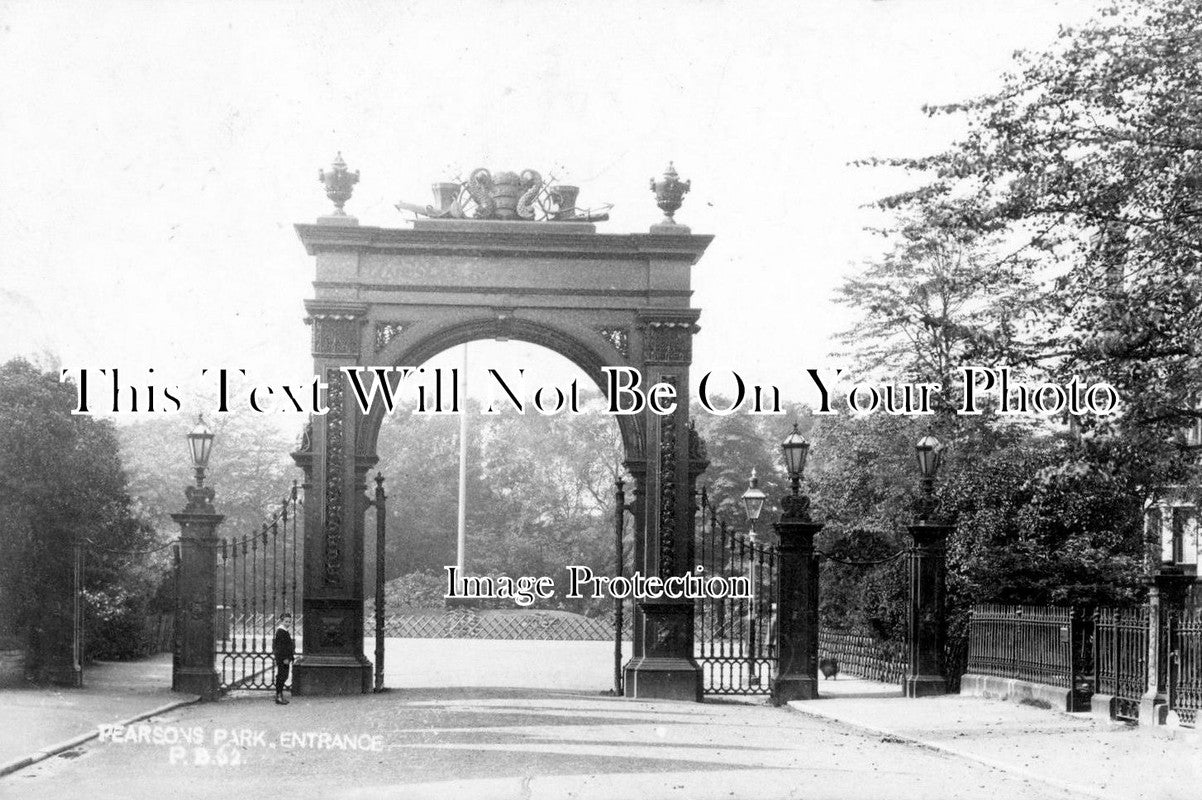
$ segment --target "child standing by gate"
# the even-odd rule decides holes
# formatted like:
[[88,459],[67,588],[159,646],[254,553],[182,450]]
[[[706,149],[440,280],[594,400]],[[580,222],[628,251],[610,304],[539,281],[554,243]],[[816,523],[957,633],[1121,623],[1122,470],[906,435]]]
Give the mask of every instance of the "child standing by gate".
[[278,627],[273,638],[273,655],[275,660],[276,674],[275,686],[276,690],[275,703],[283,705],[289,702],[283,695],[284,687],[289,677],[290,665],[294,657],[294,642],[288,628],[291,622],[291,614],[286,612],[280,616]]

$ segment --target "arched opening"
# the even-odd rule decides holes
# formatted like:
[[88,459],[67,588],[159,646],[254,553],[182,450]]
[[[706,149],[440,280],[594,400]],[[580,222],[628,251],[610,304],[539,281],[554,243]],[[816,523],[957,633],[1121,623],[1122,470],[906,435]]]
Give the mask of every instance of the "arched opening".
[[[452,687],[541,688],[598,691],[614,687],[615,637],[624,663],[631,656],[629,600],[624,604],[625,636],[616,637],[615,600],[587,590],[570,597],[569,565],[609,577],[617,568],[615,480],[628,478],[623,462],[633,440],[617,415],[604,414],[603,384],[579,365],[583,348],[550,347],[547,329],[508,330],[504,341],[480,339],[476,325],[435,332],[389,361],[425,370],[422,378],[400,386],[400,405],[391,415],[378,408],[364,420],[377,470],[387,478],[384,556],[384,684],[391,688]],[[418,387],[441,379],[446,390],[458,380],[461,413],[415,414]],[[365,621],[373,620],[376,573],[376,509],[369,509],[365,521]],[[451,586],[446,568],[461,563],[464,575],[488,580],[495,599],[445,598]],[[533,406],[532,394],[542,386],[576,400],[580,412],[541,413]],[[627,575],[633,563],[633,526],[626,525],[620,556]],[[463,542],[459,542],[460,476],[464,479]],[[550,584],[549,596],[537,597],[533,581],[546,578]],[[525,404],[525,413],[518,413],[511,391]],[[374,640],[363,649],[374,653]]]
[[[432,328],[419,339],[397,342],[386,347],[377,354],[378,362],[390,366],[419,366],[435,359],[452,348],[474,341],[502,342],[512,340],[540,346],[563,358],[581,372],[604,395],[606,384],[604,367],[620,365],[623,360],[611,352],[602,352],[585,344],[582,332],[517,318],[495,316],[468,319]],[[625,460],[642,458],[645,438],[640,415],[614,414],[621,433]],[[385,415],[384,406],[376,405],[363,419],[364,452],[375,456],[380,427]]]

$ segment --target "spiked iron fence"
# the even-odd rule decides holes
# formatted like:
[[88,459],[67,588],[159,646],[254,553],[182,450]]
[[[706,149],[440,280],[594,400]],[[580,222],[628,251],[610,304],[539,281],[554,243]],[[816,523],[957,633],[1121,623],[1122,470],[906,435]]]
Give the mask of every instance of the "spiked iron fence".
[[1132,721],[1138,721],[1140,701],[1146,691],[1149,632],[1149,611],[1146,606],[1133,608],[1098,608],[1094,617],[1094,639],[1095,693],[1113,696],[1112,715],[1117,718]]
[[973,607],[970,619],[968,673],[1018,679],[1071,689],[1077,685],[1079,660],[1074,654],[1074,641],[1081,642],[1079,618],[1070,607],[985,604]]
[[1168,691],[1168,704],[1170,709],[1176,711],[1182,724],[1196,726],[1199,710],[1202,706],[1202,608],[1174,610],[1167,617],[1167,636],[1170,649]]
[[721,518],[706,489],[701,490],[698,508],[696,554],[705,576],[747,577],[752,587],[750,600],[732,597],[697,601],[695,616],[695,655],[703,670],[703,689],[706,694],[733,695],[768,694],[780,663],[776,651],[778,570],[776,547],[772,544],[756,541],[740,532]]
[[[222,540],[217,556],[218,584],[216,663],[221,689],[273,689],[274,669],[272,639],[281,615],[288,611],[298,623],[302,533],[303,501],[295,484],[262,526],[241,536]],[[302,642],[297,636],[297,653]]]
[[[1149,607],[1099,608],[1089,611],[1065,607],[981,605],[973,607],[970,625],[968,672],[1042,683],[1109,699],[1111,717],[1130,722],[1141,722],[1141,702],[1166,703],[1183,725],[1195,727],[1202,702],[1202,608],[1166,608],[1154,632]],[[1163,696],[1149,690],[1149,659],[1153,643],[1159,654],[1160,673],[1157,682],[1165,688]]]

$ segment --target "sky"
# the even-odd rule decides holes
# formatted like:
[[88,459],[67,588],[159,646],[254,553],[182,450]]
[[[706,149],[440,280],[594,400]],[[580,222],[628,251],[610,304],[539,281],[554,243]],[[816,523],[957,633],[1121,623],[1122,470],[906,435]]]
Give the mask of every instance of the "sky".
[[[647,183],[672,161],[693,186],[676,220],[716,238],[693,272],[693,305],[702,311],[694,352],[693,382],[706,372],[736,370],[749,381],[780,386],[788,399],[809,399],[805,368],[841,365],[834,336],[851,322],[831,300],[839,281],[885,246],[864,228],[884,221],[868,204],[915,181],[912,175],[850,165],[857,158],[937,152],[960,132],[958,120],[923,115],[922,104],[956,101],[991,91],[1017,48],[1040,48],[1100,5],[1096,0],[811,0],[803,2],[481,2],[7,3],[0,1],[0,137],[8,166],[0,208],[0,355],[54,353],[65,368],[118,366],[135,375],[151,367],[167,382],[189,383],[205,367],[245,368],[266,381],[305,382],[313,375],[302,301],[310,296],[313,266],[292,228],[330,210],[316,173],[339,151],[362,178],[346,208],[365,225],[402,227],[410,217],[392,207],[398,201],[429,203],[429,185],[486,166],[494,171],[531,169],[581,187],[581,206],[615,205],[601,232],[642,232],[661,218]],[[473,364],[525,363],[530,348],[518,343],[473,345]],[[540,351],[549,370],[559,357]]]

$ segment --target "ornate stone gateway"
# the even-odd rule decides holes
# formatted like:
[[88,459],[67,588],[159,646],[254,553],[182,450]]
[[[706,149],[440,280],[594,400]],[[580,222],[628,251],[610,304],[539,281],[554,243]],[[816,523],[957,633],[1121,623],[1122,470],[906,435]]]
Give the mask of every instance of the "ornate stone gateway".
[[[520,173],[474,171],[467,182],[434,184],[436,206],[399,206],[423,215],[411,228],[364,227],[342,210],[358,177],[340,159],[319,175],[336,207],[335,214],[295,227],[308,253],[316,258],[315,297],[305,302],[316,374],[329,385],[326,415],[314,417],[310,434],[294,458],[305,472],[303,616],[304,654],[295,662],[294,687],[298,694],[360,693],[371,690],[371,666],[363,653],[363,572],[367,471],[377,462],[376,443],[383,415],[381,404],[362,414],[339,368],[346,366],[416,366],[449,347],[480,339],[516,339],[542,345],[570,359],[604,389],[603,366],[636,368],[646,383],[674,384],[681,399],[673,414],[618,415],[627,468],[634,479],[635,562],[644,575],[683,576],[694,563],[693,489],[705,461],[691,444],[687,394],[692,340],[700,310],[691,307],[691,270],[713,238],[695,234],[672,219],[688,187],[671,168],[651,186],[667,218],[644,234],[600,234],[594,226],[605,214],[576,208],[577,187],[552,185],[531,169]],[[692,601],[641,602],[635,612],[634,655],[625,667],[625,693],[631,697],[700,700],[701,672],[694,655],[694,609]]]

